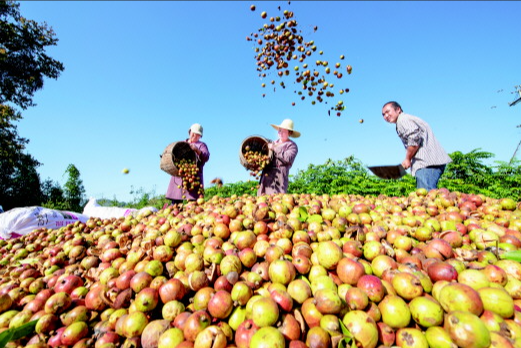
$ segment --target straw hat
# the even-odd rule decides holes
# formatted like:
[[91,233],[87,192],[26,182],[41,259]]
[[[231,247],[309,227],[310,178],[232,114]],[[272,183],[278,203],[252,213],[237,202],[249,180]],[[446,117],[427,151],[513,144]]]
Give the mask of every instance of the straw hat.
[[189,130],[189,135],[190,133],[191,132],[200,135],[202,138],[203,134],[203,127],[199,124],[196,123],[192,125]]
[[278,131],[280,128],[285,129],[286,129],[293,132],[294,133],[290,134],[290,137],[296,138],[300,137],[301,133],[293,129],[294,127],[294,122],[290,119],[286,119],[279,125],[270,124],[274,128]]

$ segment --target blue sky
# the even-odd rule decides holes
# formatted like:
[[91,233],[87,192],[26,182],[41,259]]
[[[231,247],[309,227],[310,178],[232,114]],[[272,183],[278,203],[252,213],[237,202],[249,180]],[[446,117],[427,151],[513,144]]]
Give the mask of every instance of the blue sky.
[[[26,150],[44,165],[38,168],[42,181],[49,178],[63,185],[67,179],[64,173],[70,163],[80,170],[87,197],[132,200],[131,188],[159,195],[166,191],[170,176],[159,169],[159,155],[169,143],[186,139],[189,126],[197,122],[204,126],[204,138],[212,154],[204,170],[206,185],[217,176],[226,183],[250,180],[250,176],[239,162],[239,146],[247,136],[261,135],[274,140],[277,132],[269,125],[291,117],[302,136],[296,140],[299,150],[291,175],[311,164],[323,164],[327,159],[340,160],[352,155],[367,165],[399,164],[403,159],[404,149],[392,125],[385,122],[381,115],[382,104],[390,100],[398,100],[405,112],[421,117],[429,123],[447,152],[461,151],[465,153],[477,148],[496,154],[492,161],[509,161],[521,137],[521,105],[509,107],[508,103],[516,99],[515,86],[521,84],[519,15],[521,2],[482,1],[474,2],[394,2],[282,1],[278,2],[204,1],[21,1],[20,10],[23,16],[52,26],[60,42],[47,50],[50,55],[64,64],[65,70],[57,80],[46,80],[44,88],[35,94],[36,106],[22,112],[23,119],[18,125],[18,134],[30,140]],[[245,39],[267,22],[259,16],[263,10],[270,16],[280,15],[278,8],[292,10],[305,41],[313,40],[324,56],[312,55],[310,63],[318,59],[336,62],[344,55],[343,66],[350,64],[354,72],[336,81],[335,87],[350,88],[350,93],[326,99],[328,104],[311,105],[309,100],[302,102],[296,96],[294,78],[284,78],[287,89],[262,89],[261,83],[280,79],[274,70],[264,81],[259,78],[252,43]],[[326,113],[340,98],[347,107],[340,118]],[[122,168],[130,168],[130,174],[122,175]],[[250,4],[256,4],[256,11],[250,11]]]

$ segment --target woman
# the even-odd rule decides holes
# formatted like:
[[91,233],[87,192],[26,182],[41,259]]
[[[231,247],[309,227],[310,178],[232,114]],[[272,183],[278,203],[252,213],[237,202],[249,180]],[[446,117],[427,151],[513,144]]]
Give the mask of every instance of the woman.
[[268,143],[268,148],[272,150],[273,158],[269,165],[265,167],[261,175],[260,184],[257,194],[259,196],[269,194],[286,193],[288,186],[289,171],[296,157],[298,150],[296,143],[289,139],[289,137],[296,138],[300,137],[300,132],[294,130],[294,123],[291,119],[286,119],[279,125],[270,124],[278,131],[278,140]]
[[[200,141],[203,134],[203,127],[199,124],[196,123],[191,126],[188,132],[189,137],[186,141],[190,146],[196,155],[196,163],[199,170],[197,175],[201,186],[203,185],[203,167],[209,159],[210,155],[207,145],[203,142]],[[195,200],[204,195],[199,193],[199,187],[188,190],[184,189],[183,186],[182,178],[178,176],[172,176],[165,196],[172,201],[172,204],[182,203],[185,200]]]

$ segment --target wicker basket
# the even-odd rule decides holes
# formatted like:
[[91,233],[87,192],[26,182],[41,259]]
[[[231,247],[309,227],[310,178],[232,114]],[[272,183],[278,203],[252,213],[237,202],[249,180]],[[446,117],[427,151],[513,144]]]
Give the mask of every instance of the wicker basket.
[[244,139],[242,143],[240,148],[239,155],[240,163],[248,170],[252,169],[251,165],[245,160],[244,153],[246,152],[245,148],[249,145],[249,150],[252,151],[260,152],[263,154],[267,154],[272,160],[273,155],[272,150],[268,149],[268,143],[272,141],[261,136],[251,136],[245,139]]
[[173,162],[178,159],[184,159],[196,162],[196,155],[187,142],[182,141],[180,142],[174,142],[168,145],[161,156],[160,169],[173,176],[179,176],[178,169]]

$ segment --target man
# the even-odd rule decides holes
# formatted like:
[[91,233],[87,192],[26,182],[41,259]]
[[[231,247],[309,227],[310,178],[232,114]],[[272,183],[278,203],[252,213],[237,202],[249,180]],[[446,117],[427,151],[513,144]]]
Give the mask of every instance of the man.
[[424,188],[428,190],[437,188],[438,181],[445,169],[447,163],[452,161],[436,139],[430,126],[423,120],[415,116],[404,113],[401,107],[397,102],[392,101],[387,103],[383,106],[382,113],[385,121],[396,124],[396,131],[403,143],[406,150],[405,158],[401,165],[406,169],[411,168],[411,174],[416,177],[417,188]]

